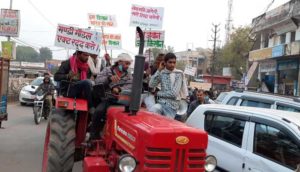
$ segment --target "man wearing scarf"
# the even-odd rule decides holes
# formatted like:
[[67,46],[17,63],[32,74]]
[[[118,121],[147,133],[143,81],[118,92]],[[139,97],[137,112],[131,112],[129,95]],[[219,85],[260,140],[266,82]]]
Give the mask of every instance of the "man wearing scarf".
[[[93,106],[92,98],[91,94],[92,88],[91,82],[86,79],[90,78],[89,67],[87,62],[89,57],[89,53],[84,52],[80,51],[76,51],[68,60],[62,62],[60,67],[58,71],[55,73],[54,78],[55,81],[60,82],[60,87],[61,93],[59,93],[67,97],[72,97],[81,98],[79,97],[86,99],[88,102],[89,111],[91,114],[94,113],[95,109]],[[62,81],[70,81],[74,83],[70,84],[66,82],[61,82]]]
[[161,90],[155,93],[158,98],[158,103],[151,107],[150,111],[158,113],[166,116],[170,118],[175,119],[175,117],[179,108],[181,98],[182,99],[186,99],[188,95],[187,85],[182,71],[175,68],[176,64],[176,58],[175,54],[171,53],[167,53],[164,58],[164,60],[159,66],[155,74],[151,78],[149,84],[149,88],[154,88],[161,84]]
[[[128,72],[128,69],[132,62],[132,58],[128,54],[124,53],[121,53],[118,57],[117,61],[116,62],[113,66],[104,68],[101,72],[97,77],[95,81],[96,84],[102,84],[106,87],[105,88],[109,89],[111,93],[115,95],[119,95],[120,94],[122,90],[130,90],[132,85],[132,77],[131,73]],[[114,105],[118,105],[117,100],[116,98],[108,98],[107,100],[103,101],[100,102],[100,103],[96,108],[94,115],[92,116],[91,135],[90,139],[92,140],[99,139],[100,137],[100,133],[102,130],[104,126],[106,119],[106,112],[109,106]]]

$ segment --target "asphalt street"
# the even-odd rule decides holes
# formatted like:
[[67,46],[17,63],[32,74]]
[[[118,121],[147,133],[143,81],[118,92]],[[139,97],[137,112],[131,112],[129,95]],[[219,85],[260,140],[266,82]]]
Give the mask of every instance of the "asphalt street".
[[[43,149],[45,133],[47,122],[48,121],[42,120],[40,124],[36,125],[33,118],[32,106],[22,106],[16,103],[8,105],[8,121],[4,121],[0,130],[0,172],[14,172],[18,171],[27,172],[40,172],[42,165]],[[81,162],[77,162],[73,170],[74,172],[78,172],[82,171]]]

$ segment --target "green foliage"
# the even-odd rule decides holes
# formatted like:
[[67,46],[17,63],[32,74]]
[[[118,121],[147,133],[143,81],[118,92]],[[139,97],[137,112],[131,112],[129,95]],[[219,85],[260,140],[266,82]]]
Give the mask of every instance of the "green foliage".
[[39,49],[39,52],[38,52],[34,49],[30,47],[26,46],[17,46],[16,51],[16,57],[17,61],[37,62],[45,62],[47,60],[51,60],[52,58],[52,51],[47,47],[43,47]]
[[177,61],[176,64],[176,68],[181,70],[184,71],[186,65],[186,61],[184,61],[180,60],[182,61]]
[[52,58],[52,51],[47,47],[43,47],[39,49],[40,53],[40,58],[42,61],[51,60]]
[[232,69],[232,73],[235,79],[240,79],[245,71],[247,58],[245,57],[249,52],[252,46],[252,42],[249,41],[248,36],[250,31],[250,27],[245,26],[247,27],[240,27],[235,30],[231,35],[230,37],[231,39],[229,43],[225,45],[222,49],[219,50],[216,59],[216,64],[215,62],[216,71],[220,74],[222,70],[223,67],[231,67]]
[[37,57],[39,57],[39,53],[37,51],[30,47],[26,46],[17,46],[16,51],[16,60],[19,61],[20,61],[37,62],[39,58]]

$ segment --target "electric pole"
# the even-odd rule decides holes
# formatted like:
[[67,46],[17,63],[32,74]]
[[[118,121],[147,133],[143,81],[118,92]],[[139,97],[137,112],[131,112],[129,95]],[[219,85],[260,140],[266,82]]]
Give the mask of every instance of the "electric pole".
[[213,54],[211,60],[211,85],[212,83],[211,88],[214,89],[214,78],[215,68],[216,52],[216,43],[218,40],[217,35],[220,30],[217,28],[221,25],[219,24],[217,25],[213,24],[213,31],[212,29],[213,34],[212,39],[214,39],[209,41],[213,41]]

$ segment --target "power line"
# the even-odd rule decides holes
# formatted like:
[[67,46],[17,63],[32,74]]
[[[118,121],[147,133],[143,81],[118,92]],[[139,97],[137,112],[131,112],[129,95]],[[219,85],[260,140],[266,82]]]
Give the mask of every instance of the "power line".
[[48,23],[54,27],[56,27],[56,25],[51,22],[37,7],[33,4],[31,0],[28,0],[28,1],[33,8],[40,14],[42,18],[46,20]]

